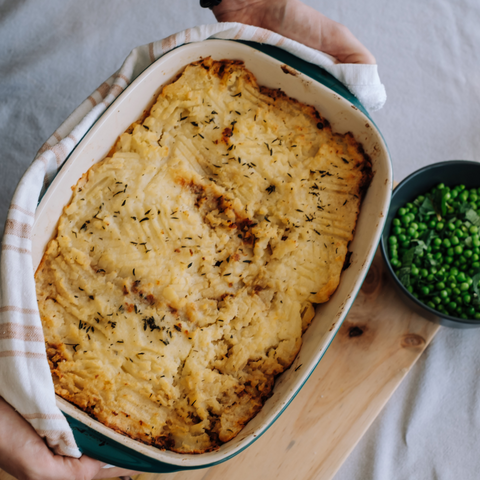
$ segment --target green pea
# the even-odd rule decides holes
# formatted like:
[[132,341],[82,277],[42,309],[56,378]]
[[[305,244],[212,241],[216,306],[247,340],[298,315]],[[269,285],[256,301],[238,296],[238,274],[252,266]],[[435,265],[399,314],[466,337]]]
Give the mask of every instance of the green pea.
[[462,298],[464,303],[467,304],[471,302],[471,297],[472,299],[471,295],[468,294],[464,294]]
[[428,286],[422,286],[420,290],[423,295],[428,295],[430,292],[430,290]]
[[434,228],[436,227],[437,223],[437,221],[433,219],[434,220],[431,220],[428,224],[429,228],[433,229]]
[[442,222],[438,222],[435,228],[436,228],[437,231],[441,231],[444,227],[444,223]]
[[440,299],[444,299],[448,297],[448,293],[446,289],[444,289],[439,292]]
[[399,219],[398,218],[394,218],[392,222],[392,225],[395,226],[401,226],[401,223]]
[[466,258],[471,258],[473,255],[473,251],[468,249],[464,251],[463,254]]
[[459,286],[460,291],[466,292],[469,288],[469,284],[466,282],[462,283]]
[[433,309],[435,309],[435,304],[433,302],[429,301],[426,305]]
[[[443,240],[443,246],[447,248],[450,248],[451,246],[451,242],[449,238],[444,238]],[[440,243],[442,243],[442,241],[439,239],[434,239],[436,240],[440,240]]]
[[424,269],[420,269],[420,276],[424,278],[428,277],[429,274],[427,269],[423,268]]
[[394,257],[396,258],[391,258],[390,262],[393,267],[399,268],[401,265],[401,263],[398,258]]
[[455,310],[457,307],[457,303],[454,301],[450,301],[447,306],[448,309],[451,310]]
[[396,245],[398,242],[396,237],[395,236],[391,236],[390,235],[389,240],[390,245]]
[[455,254],[460,255],[463,251],[463,247],[461,245],[457,245],[454,249]]
[[441,303],[441,298],[437,296],[436,296],[432,298],[432,300],[436,305],[437,303],[437,305]]

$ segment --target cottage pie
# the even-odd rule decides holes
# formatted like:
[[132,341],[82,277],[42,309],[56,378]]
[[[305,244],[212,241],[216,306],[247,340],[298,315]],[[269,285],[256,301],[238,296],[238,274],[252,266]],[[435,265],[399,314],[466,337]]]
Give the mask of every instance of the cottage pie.
[[120,136],[109,157],[92,167],[74,187],[72,201],[66,206],[36,275],[37,294],[56,393],[115,430],[146,443],[185,454],[211,451],[236,436],[271,394],[275,377],[291,365],[300,348],[303,334],[314,316],[314,304],[326,302],[336,289],[354,230],[362,195],[371,177],[371,163],[351,134],[337,135],[313,107],[302,104],[279,91],[257,86],[256,80],[241,62],[204,60],[189,65],[175,82],[165,87],[147,117]]

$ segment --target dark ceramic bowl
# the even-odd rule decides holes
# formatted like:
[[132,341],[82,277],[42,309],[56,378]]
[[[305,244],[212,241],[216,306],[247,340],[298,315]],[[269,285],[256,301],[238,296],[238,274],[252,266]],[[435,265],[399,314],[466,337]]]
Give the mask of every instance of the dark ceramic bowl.
[[419,301],[404,287],[395,274],[388,257],[388,239],[391,231],[392,221],[401,207],[427,192],[440,183],[444,183],[447,187],[454,187],[463,183],[467,188],[480,188],[480,163],[462,160],[453,160],[433,164],[416,171],[402,181],[395,189],[392,196],[390,207],[381,240],[381,251],[395,285],[407,304],[420,315],[440,325],[455,328],[467,328],[480,327],[480,320],[468,319],[463,319],[438,312]]

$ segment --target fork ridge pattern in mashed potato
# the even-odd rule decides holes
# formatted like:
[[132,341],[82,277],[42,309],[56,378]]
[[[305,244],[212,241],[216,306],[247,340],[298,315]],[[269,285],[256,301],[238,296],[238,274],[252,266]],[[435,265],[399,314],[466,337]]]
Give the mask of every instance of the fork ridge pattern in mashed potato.
[[235,437],[271,394],[275,377],[292,363],[301,346],[301,337],[314,315],[313,304],[327,301],[336,289],[357,218],[361,196],[371,176],[370,162],[351,134],[337,135],[313,107],[306,106],[275,90],[260,87],[241,62],[204,60],[188,66],[177,80],[164,88],[148,117],[120,136],[111,156],[91,168],[75,186],[71,203],[66,207],[36,275],[38,299],[56,393],[110,427],[140,441],[177,452],[198,453],[209,451]]

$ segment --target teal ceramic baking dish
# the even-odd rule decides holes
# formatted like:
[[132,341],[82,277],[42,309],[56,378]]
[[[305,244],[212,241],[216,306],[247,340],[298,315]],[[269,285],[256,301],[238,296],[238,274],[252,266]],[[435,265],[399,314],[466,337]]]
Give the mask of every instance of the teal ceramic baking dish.
[[273,393],[257,416],[248,423],[236,438],[221,446],[217,451],[194,455],[181,454],[161,450],[134,440],[108,428],[58,396],[57,404],[67,417],[79,447],[85,454],[111,464],[135,470],[162,473],[207,467],[226,461],[248,447],[271,426],[297,394],[325,353],[354,301],[368,270],[379,242],[390,202],[392,183],[392,169],[387,147],[380,133],[358,100],[339,82],[323,70],[277,48],[253,43],[221,40],[209,40],[180,47],[163,56],[138,76],[97,121],[71,154],[44,196],[38,208],[33,233],[33,249],[34,269],[38,266],[48,242],[54,233],[58,219],[71,196],[71,187],[91,166],[104,158],[118,137],[150,106],[162,87],[172,81],[186,65],[201,58],[210,56],[216,60],[227,59],[243,60],[260,85],[281,89],[288,95],[302,102],[315,106],[330,123],[334,131],[341,133],[352,132],[372,161],[374,176],[363,202],[354,239],[350,246],[351,264],[343,273],[339,288],[327,303],[317,306],[315,318],[303,338],[303,346],[292,366],[277,378]]

